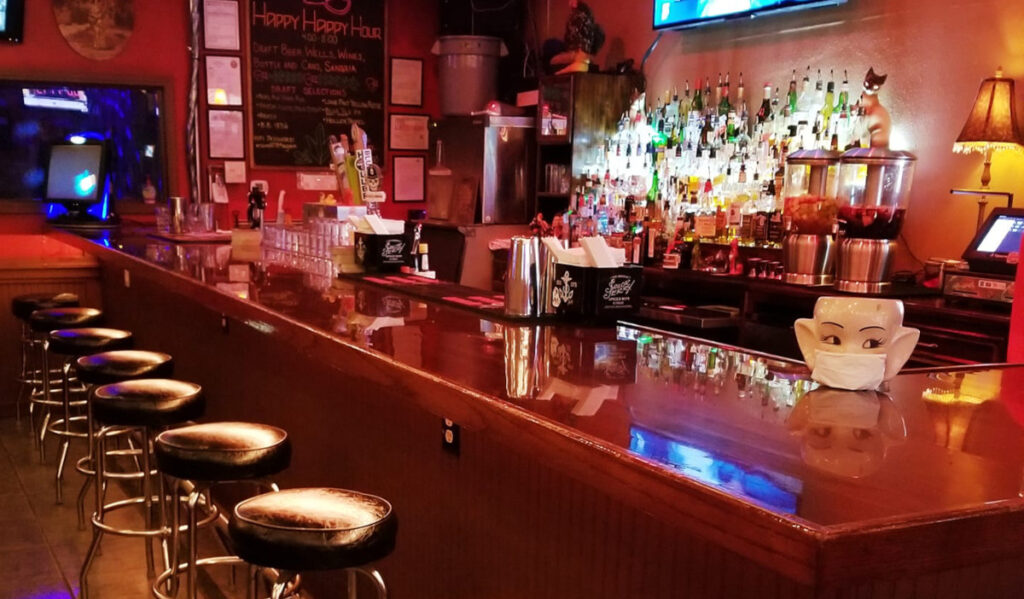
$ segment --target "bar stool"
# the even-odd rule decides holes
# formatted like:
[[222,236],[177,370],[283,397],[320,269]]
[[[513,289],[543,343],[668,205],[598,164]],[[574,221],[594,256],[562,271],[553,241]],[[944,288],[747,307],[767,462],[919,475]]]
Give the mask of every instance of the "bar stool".
[[[83,394],[81,399],[72,402],[70,388],[70,376],[73,363],[79,357],[105,351],[121,350],[131,348],[134,342],[132,333],[125,329],[91,328],[58,329],[50,332],[46,342],[49,354],[61,356],[64,361],[62,369],[62,397],[63,417],[52,421],[46,431],[61,439],[56,475],[56,503],[61,504],[63,500],[63,475],[71,440],[75,438],[91,441],[92,427],[87,414],[72,415],[72,408],[88,410],[88,394]],[[75,424],[85,424],[84,430],[73,430]]]
[[[279,489],[269,478],[287,469],[291,458],[291,444],[286,431],[272,426],[242,422],[214,422],[171,429],[157,435],[154,444],[154,453],[160,473],[175,480],[172,495],[182,486],[189,498],[184,502],[188,516],[186,526],[188,550],[184,564],[178,559],[180,510],[177,502],[172,502],[171,547],[170,567],[157,578],[153,585],[153,595],[161,599],[168,599],[177,593],[179,573],[184,570],[187,576],[187,599],[197,599],[197,568],[204,566],[242,563],[235,555],[198,559],[197,534],[203,522],[211,522],[218,517],[217,507],[207,499],[208,516],[202,522],[198,521],[198,506],[201,496],[209,497],[210,487],[220,484],[253,482],[275,492]],[[162,589],[167,585],[169,595]]]
[[[92,388],[99,386],[143,378],[169,378],[173,376],[174,362],[170,355],[158,352],[137,350],[115,350],[81,357],[74,362],[74,369],[80,382],[87,386],[86,407],[88,446],[88,454],[77,461],[75,469],[86,477],[78,495],[77,503],[79,527],[85,529],[85,498],[95,475],[92,459],[94,448],[94,426],[90,398]],[[109,450],[107,456],[130,456],[137,460],[141,452],[133,447],[130,434],[134,429],[125,428],[120,431],[128,437],[129,450]],[[142,477],[141,466],[137,463],[136,472],[105,472],[106,479],[137,479]],[[108,437],[117,435],[117,430],[108,434]]]
[[[22,400],[28,390],[29,399],[37,395],[42,397],[42,375],[37,346],[43,341],[32,333],[28,323],[31,313],[37,310],[79,306],[79,297],[72,293],[32,293],[17,296],[12,299],[12,313],[21,325],[20,353],[21,365],[18,377],[19,391],[16,401],[17,419],[20,423]],[[33,416],[34,405],[29,401],[30,422],[34,425]]]
[[[154,575],[152,539],[166,540],[164,523],[165,492],[160,488],[155,497],[161,508],[161,526],[155,526],[153,520],[153,496],[151,466],[151,439],[154,431],[200,417],[205,410],[205,400],[201,387],[195,384],[169,379],[139,379],[97,387],[93,390],[91,403],[94,421],[100,426],[94,436],[94,480],[96,499],[96,510],[91,519],[93,537],[80,573],[80,598],[88,598],[87,576],[104,533],[144,538],[149,577]],[[139,428],[142,439],[142,495],[105,504],[104,476],[107,435],[120,427]],[[144,511],[144,528],[118,528],[106,522],[108,512],[142,504]],[[164,565],[168,567],[168,553],[164,545]]]
[[397,532],[397,519],[389,502],[379,497],[348,490],[328,488],[303,488],[263,494],[243,501],[236,505],[229,526],[229,534],[235,550],[240,558],[252,565],[277,569],[278,576],[273,586],[272,599],[280,599],[296,591],[294,581],[299,571],[324,570],[348,570],[348,597],[354,599],[356,590],[356,575],[361,572],[370,579],[380,597],[387,598],[387,589],[379,572],[367,565],[387,556],[393,551]]
[[[37,310],[31,313],[28,320],[32,332],[37,335],[41,370],[45,372],[59,372],[62,383],[65,373],[63,368],[51,369],[48,352],[48,335],[52,330],[85,327],[94,327],[100,325],[103,319],[103,313],[95,308],[68,307]],[[30,411],[37,407],[45,411],[43,419],[38,431],[40,462],[45,461],[45,438],[47,434],[51,416],[51,408],[63,408],[63,401],[54,400],[51,394],[52,381],[50,376],[44,376],[42,380],[42,394],[38,397],[30,397]]]

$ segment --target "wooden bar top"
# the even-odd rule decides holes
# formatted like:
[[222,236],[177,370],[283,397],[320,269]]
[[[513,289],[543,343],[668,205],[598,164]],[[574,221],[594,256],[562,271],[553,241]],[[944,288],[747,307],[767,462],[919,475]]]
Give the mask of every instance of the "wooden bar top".
[[160,283],[169,293],[187,296],[310,356],[405,391],[409,401],[465,427],[486,430],[497,439],[608,494],[804,584],[834,584],[868,576],[894,576],[1024,555],[1024,367],[982,367],[899,375],[885,392],[855,393],[818,388],[802,364],[738,348],[625,323],[603,327],[510,324],[441,303],[420,300],[383,286],[303,274],[292,257],[267,255],[233,256],[229,245],[176,245],[133,232],[110,233],[95,241],[57,231],[49,234],[98,257],[102,263]]

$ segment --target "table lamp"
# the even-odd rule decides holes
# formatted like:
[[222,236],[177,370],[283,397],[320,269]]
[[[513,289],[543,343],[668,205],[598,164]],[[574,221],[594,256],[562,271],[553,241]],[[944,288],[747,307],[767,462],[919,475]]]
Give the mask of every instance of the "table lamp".
[[992,155],[997,151],[1012,150],[1020,151],[1024,149],[1016,118],[1016,104],[1013,79],[1004,77],[1000,66],[994,77],[985,79],[982,83],[972,110],[953,148],[955,153],[982,153],[985,157],[980,190],[969,190],[955,189],[951,192],[955,194],[980,196],[977,227],[980,229],[984,221],[988,195],[998,195],[1007,197],[1008,203],[1012,208],[1012,194],[990,191]]

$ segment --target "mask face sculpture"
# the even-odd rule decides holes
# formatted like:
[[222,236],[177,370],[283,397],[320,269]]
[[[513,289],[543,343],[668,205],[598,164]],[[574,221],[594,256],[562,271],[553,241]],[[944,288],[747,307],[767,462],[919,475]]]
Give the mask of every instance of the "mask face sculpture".
[[801,440],[801,455],[805,463],[819,470],[842,477],[857,478],[868,476],[877,471],[884,462],[888,448],[906,441],[908,433],[904,418],[890,398],[878,392],[855,392],[824,388],[820,388],[805,395],[797,404],[787,420],[788,429]]
[[873,390],[897,375],[912,354],[920,335],[919,330],[902,326],[903,316],[902,301],[865,298],[821,297],[816,304],[813,319],[798,319],[795,324],[798,344],[815,381],[833,388],[852,390]]

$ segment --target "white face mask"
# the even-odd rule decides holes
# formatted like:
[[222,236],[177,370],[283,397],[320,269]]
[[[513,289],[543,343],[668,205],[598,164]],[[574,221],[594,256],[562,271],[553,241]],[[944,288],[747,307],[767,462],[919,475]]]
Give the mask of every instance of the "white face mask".
[[886,354],[861,354],[839,353],[816,350],[815,355],[815,364],[812,374],[812,379],[824,385],[835,388],[850,390],[873,390],[878,388],[885,379],[886,363]]

